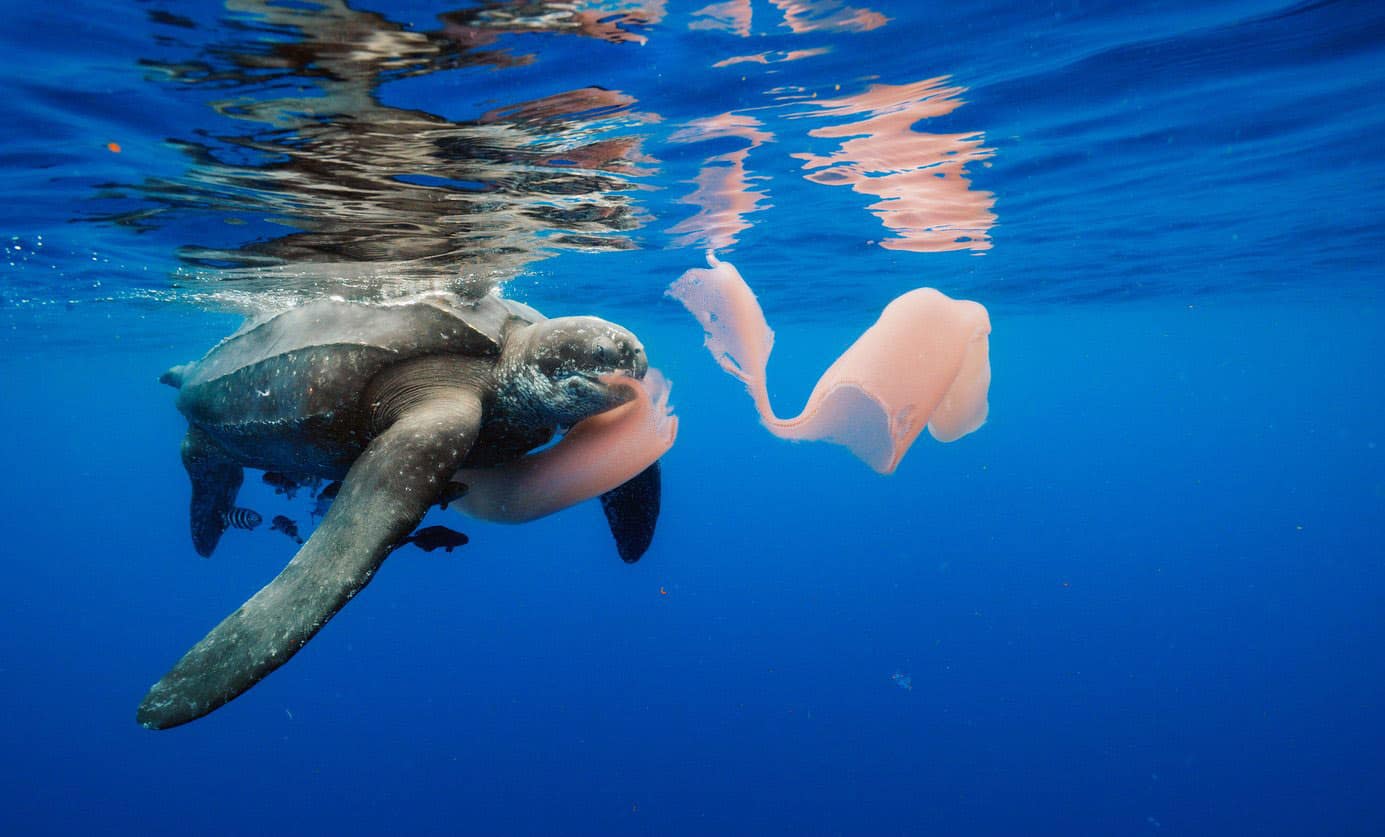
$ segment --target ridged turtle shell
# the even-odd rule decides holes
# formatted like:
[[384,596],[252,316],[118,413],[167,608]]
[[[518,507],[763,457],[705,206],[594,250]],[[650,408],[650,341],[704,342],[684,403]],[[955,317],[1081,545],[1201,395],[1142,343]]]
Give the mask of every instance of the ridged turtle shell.
[[[440,293],[400,303],[368,304],[329,299],[306,303],[241,330],[215,347],[184,376],[177,405],[187,418],[232,450],[257,459],[304,459],[303,465],[353,456],[364,442],[365,412],[360,400],[367,385],[382,369],[417,357],[447,354],[475,357],[498,357],[510,327],[544,319],[529,307],[489,295],[473,302]],[[323,447],[316,454],[301,447]]]

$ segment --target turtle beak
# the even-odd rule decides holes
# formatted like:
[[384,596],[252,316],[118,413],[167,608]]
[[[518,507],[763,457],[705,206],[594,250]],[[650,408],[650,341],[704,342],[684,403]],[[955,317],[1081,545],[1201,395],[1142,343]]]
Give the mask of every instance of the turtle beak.
[[631,333],[622,331],[611,336],[611,340],[604,351],[613,353],[615,357],[608,357],[612,371],[624,372],[637,379],[643,379],[648,370],[648,361],[643,346]]
[[638,379],[643,379],[648,370],[648,362],[647,357],[643,348],[638,342],[634,343],[629,362],[632,376]]

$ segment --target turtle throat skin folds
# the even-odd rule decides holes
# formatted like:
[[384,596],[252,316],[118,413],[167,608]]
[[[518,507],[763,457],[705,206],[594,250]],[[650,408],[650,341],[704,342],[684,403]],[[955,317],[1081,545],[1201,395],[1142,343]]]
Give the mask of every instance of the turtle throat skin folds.
[[638,339],[626,329],[598,318],[582,316],[557,318],[537,323],[510,337],[497,370],[499,382],[497,397],[506,401],[508,410],[563,427],[568,427],[587,417],[607,410],[629,399],[630,395],[624,387],[611,387],[599,380],[601,376],[620,372],[641,380],[648,368],[645,352]]

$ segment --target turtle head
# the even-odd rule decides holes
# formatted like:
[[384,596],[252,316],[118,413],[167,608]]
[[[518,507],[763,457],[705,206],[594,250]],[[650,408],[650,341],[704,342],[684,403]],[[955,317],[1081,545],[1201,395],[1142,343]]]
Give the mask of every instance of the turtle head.
[[508,338],[499,367],[499,396],[506,408],[544,423],[568,426],[627,401],[630,396],[627,388],[603,383],[603,376],[619,372],[640,380],[649,367],[643,346],[632,333],[620,326],[595,317],[577,316],[556,318],[528,325]]

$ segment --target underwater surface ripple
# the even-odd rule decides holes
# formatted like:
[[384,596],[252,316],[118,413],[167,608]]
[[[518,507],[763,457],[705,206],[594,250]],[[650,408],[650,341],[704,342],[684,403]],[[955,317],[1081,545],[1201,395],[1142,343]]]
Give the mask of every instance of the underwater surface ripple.
[[[35,19],[28,30],[58,49],[21,44],[13,68],[41,59],[52,71],[18,75],[5,159],[25,214],[14,219],[15,244],[47,248],[14,264],[2,296],[7,308],[179,296],[213,307],[253,311],[328,292],[373,299],[442,285],[472,293],[536,270],[546,287],[580,298],[592,289],[639,307],[657,301],[662,279],[612,282],[569,277],[545,261],[556,253],[611,254],[609,272],[683,263],[708,246],[797,272],[828,252],[861,265],[825,280],[809,274],[789,302],[800,315],[876,289],[876,274],[928,272],[931,281],[1005,305],[1195,293],[1293,290],[1305,274],[1329,274],[1343,293],[1370,285],[1352,254],[1381,244],[1379,53],[1385,18],[1373,3],[1234,4],[1163,14],[1092,5],[1023,17],[1013,10],[916,6],[875,13],[840,3],[731,4],[694,10],[616,6],[605,15],[576,8],[485,4],[448,10],[378,12],[337,5],[234,4],[79,15],[70,29]],[[786,242],[811,224],[818,251]],[[917,259],[880,249],[985,256]],[[785,291],[772,281],[762,292],[775,302]]]

